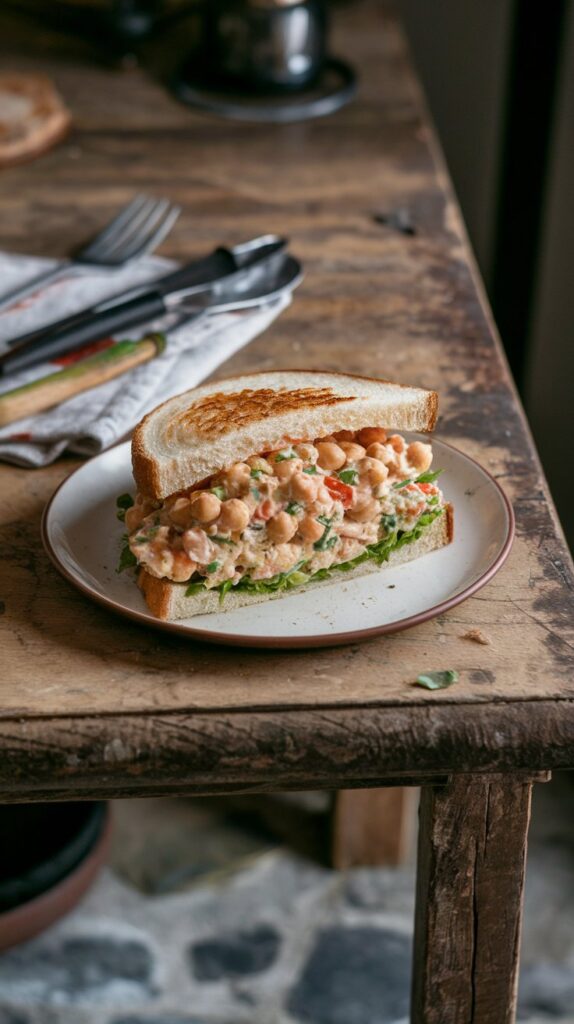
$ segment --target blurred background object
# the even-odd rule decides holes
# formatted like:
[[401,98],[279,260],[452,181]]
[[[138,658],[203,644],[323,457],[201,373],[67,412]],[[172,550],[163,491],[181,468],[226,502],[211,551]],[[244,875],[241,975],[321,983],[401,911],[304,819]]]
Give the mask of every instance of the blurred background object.
[[0,168],[39,156],[61,140],[67,133],[71,125],[71,115],[53,84],[45,75],[2,73],[0,77]]
[[66,803],[13,805],[0,807],[0,935],[0,952],[28,940],[43,931],[73,908],[93,883],[106,859],[111,832],[108,804],[101,802],[71,802]]
[[570,463],[570,437],[573,425],[571,394],[574,378],[574,293],[570,280],[574,256],[574,63],[574,2],[559,0],[542,8],[512,0],[486,0],[478,5],[470,0],[398,0],[398,5],[418,67],[501,337],[523,400],[570,545],[574,547],[574,486],[572,474],[564,471]]
[[326,0],[205,0],[196,6],[198,28],[195,45],[172,84],[177,95],[184,102],[203,110],[240,120],[283,122],[303,120],[332,113],[351,99],[356,87],[354,71],[344,61],[330,57],[327,52],[328,21]]
[[[283,122],[302,120],[331,113],[351,100],[356,90],[355,72],[345,61],[327,55],[328,0],[56,0],[48,5],[41,0],[5,0],[6,10],[87,42],[97,60],[114,66],[138,62],[158,72],[152,50],[175,25],[179,38],[175,46],[169,45],[169,66],[161,73],[181,101],[202,110],[240,120]],[[178,56],[184,46],[185,58]]]
[[105,62],[115,62],[134,55],[140,43],[153,33],[164,5],[163,0],[53,0],[49,3],[39,0],[3,0],[3,5],[6,10],[54,28],[61,32],[85,39],[96,51]]

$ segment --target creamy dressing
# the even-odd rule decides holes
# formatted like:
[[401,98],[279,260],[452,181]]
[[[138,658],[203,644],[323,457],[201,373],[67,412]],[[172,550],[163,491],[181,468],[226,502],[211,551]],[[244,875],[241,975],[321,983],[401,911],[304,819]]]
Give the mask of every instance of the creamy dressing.
[[344,432],[312,442],[287,440],[284,448],[237,463],[213,477],[205,488],[177,493],[160,504],[138,495],[134,506],[126,511],[129,545],[139,564],[154,576],[180,582],[202,582],[208,590],[229,581],[234,585],[246,577],[253,582],[268,580],[302,566],[310,574],[353,559],[398,530],[411,531],[424,513],[444,505],[442,494],[433,481],[416,479],[427,474],[433,457],[430,446],[417,441],[409,445],[400,435],[388,435],[384,428],[369,428],[356,432]]

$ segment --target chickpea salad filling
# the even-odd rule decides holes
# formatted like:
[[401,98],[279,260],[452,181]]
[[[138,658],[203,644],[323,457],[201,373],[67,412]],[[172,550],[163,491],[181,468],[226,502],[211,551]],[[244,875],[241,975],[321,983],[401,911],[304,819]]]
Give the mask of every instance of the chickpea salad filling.
[[232,587],[257,593],[293,588],[314,579],[327,579],[334,570],[347,571],[369,558],[381,565],[395,549],[414,540],[445,510],[444,497],[435,482],[441,471],[431,471],[432,446],[418,441],[411,442],[378,426],[354,431],[342,431],[312,442],[288,438],[283,448],[247,458],[216,474],[201,486],[177,493],[160,502],[136,494],[135,503],[129,494],[118,497],[118,516],[124,520],[127,531],[119,569],[137,565],[156,577],[187,584],[187,595],[217,588],[221,601]]

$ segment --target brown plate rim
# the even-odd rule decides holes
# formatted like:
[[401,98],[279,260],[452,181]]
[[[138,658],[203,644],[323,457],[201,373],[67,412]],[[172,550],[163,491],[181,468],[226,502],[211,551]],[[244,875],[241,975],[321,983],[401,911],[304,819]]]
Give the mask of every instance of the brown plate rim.
[[41,519],[41,539],[48,556],[58,572],[76,588],[98,604],[140,624],[153,627],[163,631],[184,636],[189,640],[245,648],[280,649],[300,649],[339,646],[349,643],[365,641],[385,634],[396,633],[428,621],[458,605],[484,587],[503,566],[511,550],[515,532],[515,518],[512,506],[506,494],[494,476],[475,459],[448,442],[438,438],[440,442],[477,467],[488,478],[500,495],[508,517],[508,529],[506,538],[497,556],[480,577],[459,593],[414,615],[402,619],[361,630],[305,636],[266,636],[238,635],[181,625],[177,622],[164,621],[146,613],[127,608],[122,604],[95,592],[69,572],[56,555],[48,535],[47,525],[51,507],[60,491],[73,477],[88,465],[107,455],[111,449],[107,449],[80,466],[60,483],[46,505]]

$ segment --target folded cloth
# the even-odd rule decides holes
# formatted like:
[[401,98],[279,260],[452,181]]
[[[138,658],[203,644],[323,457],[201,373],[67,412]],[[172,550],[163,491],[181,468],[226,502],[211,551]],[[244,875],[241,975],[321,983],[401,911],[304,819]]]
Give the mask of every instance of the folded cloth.
[[[225,360],[267,328],[290,302],[290,294],[253,309],[202,317],[169,333],[166,349],[161,355],[121,376],[72,398],[53,409],[0,428],[0,459],[25,467],[37,468],[51,463],[65,451],[92,457],[128,434],[143,415],[168,398],[198,384]],[[8,339],[32,330],[134,286],[153,280],[175,267],[174,263],[155,257],[148,257],[119,270],[71,273],[0,313],[0,350],[4,350]],[[38,276],[53,264],[49,261],[0,252],[0,297]],[[23,370],[0,381],[0,393],[42,377],[68,364],[75,354]],[[145,332],[141,326],[128,333],[137,338]],[[95,350],[90,345],[82,354]],[[145,329],[152,330],[156,327],[150,323]]]

